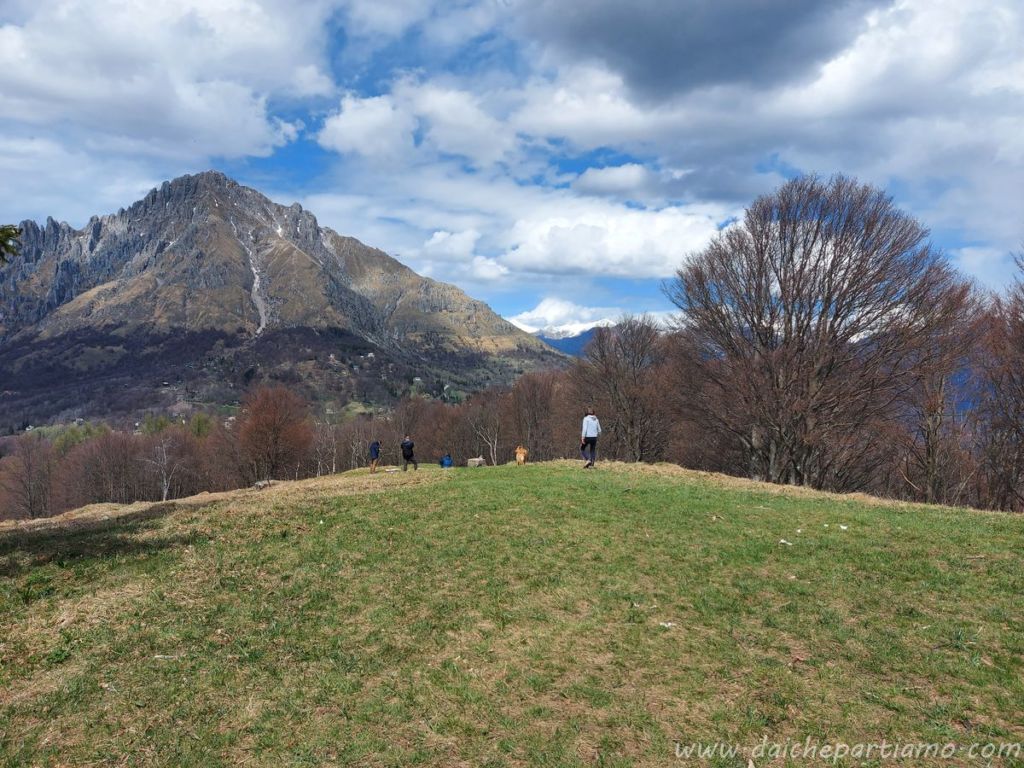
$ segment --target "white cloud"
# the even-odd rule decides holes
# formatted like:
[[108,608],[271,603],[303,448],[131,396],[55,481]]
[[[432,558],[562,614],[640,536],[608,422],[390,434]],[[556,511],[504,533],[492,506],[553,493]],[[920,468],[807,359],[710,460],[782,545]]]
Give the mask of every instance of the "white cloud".
[[963,247],[952,252],[951,256],[955,264],[962,270],[976,278],[982,287],[989,289],[997,289],[1008,284],[1018,273],[1012,254],[1004,250],[987,247]]
[[[345,153],[355,153],[374,159],[393,159],[400,156],[408,163],[431,163],[446,155],[467,158],[475,167],[487,167],[503,160],[516,149],[516,136],[509,126],[485,111],[479,98],[468,91],[433,82],[421,82],[411,78],[403,78],[395,83],[389,94],[364,98],[349,94],[343,97],[338,111],[327,118],[317,140],[323,147]],[[419,127],[423,137],[413,158],[414,134]]]
[[335,86],[331,78],[314,65],[301,65],[295,69],[293,83],[296,96],[324,96],[331,95],[335,90]]
[[573,187],[584,194],[604,194],[634,196],[641,194],[644,188],[651,184],[655,175],[649,168],[637,163],[631,163],[623,165],[599,168],[589,168],[574,181]]
[[[738,209],[719,205],[698,205],[640,208],[616,201],[577,194],[572,190],[518,184],[504,175],[462,174],[449,165],[433,164],[409,173],[403,168],[349,166],[339,178],[337,193],[324,192],[301,201],[326,224],[393,253],[413,268],[476,290],[488,277],[535,291],[563,282],[566,274],[636,278],[661,278],[671,276],[688,253],[705,245],[718,230],[718,223],[738,213]],[[369,200],[345,192],[349,189],[365,189],[372,183],[375,193]],[[491,260],[470,271],[464,268],[469,259],[479,256]]]
[[574,215],[543,215],[516,222],[510,234],[515,243],[502,260],[509,266],[530,271],[559,274],[576,273],[642,278],[663,278],[672,275],[687,254],[706,245],[718,230],[716,220],[710,215],[691,212],[683,208],[671,207],[655,210],[639,210],[623,206],[601,205],[595,203],[590,208]]
[[361,36],[393,38],[401,35],[410,27],[421,22],[430,15],[435,4],[430,0],[346,0],[342,5],[348,22],[347,28],[352,35]]
[[108,150],[117,140],[126,139],[131,151],[170,157],[190,157],[264,155],[294,137],[296,126],[273,117],[267,99],[306,97],[330,92],[330,81],[323,71],[320,22],[330,8],[323,2],[311,1],[300,16],[283,0],[199,0],[148,2],[142,0],[44,0],[0,28],[0,112],[6,119],[47,132],[59,124],[63,140],[82,144],[89,142]]
[[454,233],[441,230],[434,232],[423,247],[423,254],[430,258],[447,258],[464,261],[473,257],[476,244],[480,237],[480,233],[474,230],[468,230],[458,233]]
[[396,95],[407,102],[409,110],[424,120],[427,126],[426,141],[439,152],[467,157],[478,166],[486,166],[500,161],[516,147],[516,138],[513,131],[504,123],[484,111],[478,98],[468,91],[445,87],[432,83],[420,84],[405,80],[396,91]]
[[493,258],[478,255],[473,257],[470,273],[473,278],[477,280],[489,282],[498,281],[508,277],[511,272],[508,268]]
[[673,122],[671,113],[659,108],[645,110],[632,103],[628,96],[623,79],[612,72],[593,66],[573,66],[559,72],[554,78],[535,77],[523,86],[521,105],[510,119],[518,131],[536,136],[567,139],[578,147],[621,146],[633,143],[646,143]]
[[665,311],[638,313],[635,308],[586,306],[563,298],[548,296],[543,299],[532,309],[507,318],[513,324],[529,333],[538,333],[551,338],[557,338],[575,336],[596,327],[615,326],[624,316],[641,314],[662,327],[668,327],[673,319],[674,311]]
[[392,96],[380,96],[362,99],[350,94],[343,97],[339,112],[328,117],[317,138],[323,147],[346,153],[357,153],[368,157],[394,159],[407,153],[413,146],[413,133],[416,128],[415,117],[397,106]]
[[[151,175],[145,167],[134,161],[101,159],[91,152],[68,149],[58,142],[46,138],[32,137],[5,137],[0,132],[0,178],[16,180],[16,184],[0,184],[0,210],[15,213],[9,220],[19,221],[24,218],[34,218],[20,212],[43,212],[36,219],[51,214],[78,227],[84,226],[90,216],[113,211],[142,197],[163,180],[158,176]],[[88,194],[79,194],[77,190],[88,190]]]
[[540,331],[559,331],[572,335],[577,334],[599,325],[612,325],[624,312],[618,307],[586,307],[568,300],[555,297],[545,297],[532,309],[506,319],[531,334]]

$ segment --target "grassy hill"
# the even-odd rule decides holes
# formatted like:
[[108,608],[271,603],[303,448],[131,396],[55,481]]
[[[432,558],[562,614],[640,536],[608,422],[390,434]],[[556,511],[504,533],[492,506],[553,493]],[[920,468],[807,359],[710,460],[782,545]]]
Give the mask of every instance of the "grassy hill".
[[[601,466],[591,473],[562,462],[534,466],[369,475],[364,472],[171,503],[85,509],[54,522],[3,524],[0,534],[0,765],[180,766],[257,765],[481,766],[680,765],[676,744],[724,740],[752,749],[762,741],[999,743],[1024,741],[1024,624],[1022,618],[1024,519],[962,510],[904,506],[759,485],[665,467]],[[910,765],[986,765],[986,760],[911,760]],[[690,764],[747,766],[747,757],[720,757]],[[818,764],[758,758],[756,766]],[[839,765],[882,765],[874,760],[840,760]],[[1024,757],[993,763],[1024,766]]]

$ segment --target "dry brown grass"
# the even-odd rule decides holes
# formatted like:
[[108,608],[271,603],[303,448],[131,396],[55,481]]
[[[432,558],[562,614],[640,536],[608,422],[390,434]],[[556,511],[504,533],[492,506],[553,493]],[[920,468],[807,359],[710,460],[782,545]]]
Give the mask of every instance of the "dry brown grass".
[[443,481],[444,475],[431,471],[388,472],[382,467],[374,475],[365,470],[356,470],[342,474],[292,481],[274,480],[270,486],[261,489],[249,488],[214,493],[206,492],[165,502],[137,502],[130,504],[101,503],[89,505],[47,518],[0,521],[0,534],[10,532],[32,532],[63,529],[73,529],[77,526],[120,518],[132,515],[161,514],[216,505],[234,505],[256,510],[278,503],[289,504],[303,504],[340,496],[386,493],[390,488],[404,488]]

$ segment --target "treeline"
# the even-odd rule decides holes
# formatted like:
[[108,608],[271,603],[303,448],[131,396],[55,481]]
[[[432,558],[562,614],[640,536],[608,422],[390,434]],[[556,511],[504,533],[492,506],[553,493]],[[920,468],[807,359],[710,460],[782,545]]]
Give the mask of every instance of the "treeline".
[[33,432],[0,446],[0,509],[13,516],[38,516],[93,502],[170,498],[278,479],[327,474],[366,465],[369,441],[382,441],[384,462],[397,463],[401,436],[413,435],[421,463],[451,453],[457,464],[480,455],[493,465],[510,461],[518,444],[528,447],[531,461],[578,456],[581,419],[587,407],[595,407],[603,427],[598,458],[638,462],[667,461],[693,468],[842,492],[857,491],[901,499],[1015,511],[1024,510],[1024,285],[1019,279],[1001,296],[987,294],[961,276],[928,243],[926,230],[880,191],[839,176],[827,181],[804,176],[755,201],[740,220],[685,263],[664,290],[679,309],[678,325],[667,332],[645,317],[626,317],[614,328],[598,330],[583,356],[566,370],[524,375],[510,389],[485,391],[456,406],[425,398],[406,398],[384,417],[356,416],[337,423],[284,387],[253,389],[233,420],[197,415],[188,425],[152,418],[135,434],[83,427]]
[[529,446],[535,460],[571,455],[574,439],[578,445],[578,397],[564,373],[529,374],[508,391],[490,390],[454,406],[426,397],[407,397],[385,416],[360,415],[337,421],[283,385],[256,387],[249,392],[236,415],[226,418],[200,413],[185,421],[152,415],[131,431],[89,424],[41,428],[0,442],[0,519],[44,517],[92,503],[156,501],[249,486],[264,480],[296,479],[331,474],[368,465],[368,445],[375,439],[382,443],[382,464],[399,463],[399,444],[405,435],[413,435],[420,461],[435,461],[448,452],[460,463],[482,454],[492,464],[508,460],[518,440]]

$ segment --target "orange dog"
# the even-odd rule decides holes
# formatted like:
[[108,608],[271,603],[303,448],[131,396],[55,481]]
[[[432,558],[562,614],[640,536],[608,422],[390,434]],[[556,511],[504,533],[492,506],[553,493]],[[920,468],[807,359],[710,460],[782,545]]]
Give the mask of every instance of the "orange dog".
[[529,452],[523,445],[518,445],[515,451],[516,462],[518,466],[525,465],[527,458]]

